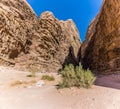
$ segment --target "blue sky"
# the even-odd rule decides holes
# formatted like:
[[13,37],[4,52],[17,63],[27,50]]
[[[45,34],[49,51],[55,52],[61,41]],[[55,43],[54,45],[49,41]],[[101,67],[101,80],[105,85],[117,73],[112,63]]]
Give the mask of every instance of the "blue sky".
[[32,7],[36,14],[37,14],[38,18],[42,12],[47,11],[52,11],[54,13],[55,17],[56,17],[61,20],[73,19],[76,24],[77,27],[79,31],[81,38],[82,41],[84,41],[86,33],[87,28],[90,22],[96,15],[99,11],[100,7],[102,3],[102,0],[27,0]]

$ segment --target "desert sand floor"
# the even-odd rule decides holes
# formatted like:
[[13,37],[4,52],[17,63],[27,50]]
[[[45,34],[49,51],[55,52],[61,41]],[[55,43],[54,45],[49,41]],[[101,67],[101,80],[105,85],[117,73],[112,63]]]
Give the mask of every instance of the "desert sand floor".
[[[120,90],[115,88],[106,87],[98,86],[94,86],[90,89],[82,89],[84,88],[77,89],[79,88],[63,89],[57,90],[55,87],[59,80],[59,76],[54,73],[49,75],[54,75],[57,81],[51,82],[44,81],[45,83],[46,84],[41,87],[36,86],[36,83],[30,84],[29,83],[25,85],[22,84],[13,86],[11,84],[18,80],[23,81],[40,81],[41,73],[38,73],[36,77],[31,77],[33,78],[27,77],[25,76],[30,73],[26,72],[24,72],[15,70],[11,68],[4,67],[0,67],[0,109],[120,109]],[[102,83],[98,78],[97,83],[101,83],[101,84],[98,85],[103,85],[103,81]],[[118,84],[118,80],[117,82],[117,87],[119,87]],[[105,79],[101,77],[102,79],[101,78],[102,81]],[[116,83],[112,83],[112,85],[116,84]],[[107,82],[107,80],[105,77],[106,81],[104,82]]]

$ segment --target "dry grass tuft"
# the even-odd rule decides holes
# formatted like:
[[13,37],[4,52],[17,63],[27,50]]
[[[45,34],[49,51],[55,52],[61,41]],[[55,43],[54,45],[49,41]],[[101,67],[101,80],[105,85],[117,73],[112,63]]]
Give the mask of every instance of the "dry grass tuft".
[[41,78],[42,80],[53,81],[55,80],[54,76],[47,75],[43,75]]
[[13,81],[10,85],[12,87],[22,86],[26,87],[26,86],[35,84],[37,81],[35,80],[28,81],[16,80],[17,81]]

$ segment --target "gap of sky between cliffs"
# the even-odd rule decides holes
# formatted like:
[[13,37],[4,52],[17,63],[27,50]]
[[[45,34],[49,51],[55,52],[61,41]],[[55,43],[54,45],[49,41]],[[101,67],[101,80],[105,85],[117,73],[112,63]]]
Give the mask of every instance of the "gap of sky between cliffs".
[[102,0],[27,0],[28,2],[31,6],[37,15],[39,17],[41,13],[45,11],[50,11],[54,13],[52,14],[56,15],[54,16],[60,20],[62,20],[73,19],[73,20],[75,23],[79,31],[81,38],[82,41],[84,41],[86,34],[86,33],[88,26],[93,18],[97,15],[99,11],[102,4]]

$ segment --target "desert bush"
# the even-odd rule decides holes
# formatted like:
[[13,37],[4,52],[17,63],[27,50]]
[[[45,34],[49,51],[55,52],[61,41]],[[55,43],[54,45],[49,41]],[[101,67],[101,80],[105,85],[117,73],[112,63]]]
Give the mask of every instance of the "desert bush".
[[30,74],[27,75],[27,77],[36,77],[36,74],[37,70],[32,68],[29,69]]
[[96,79],[94,75],[89,69],[85,70],[83,68],[81,64],[78,64],[80,65],[75,67],[71,64],[70,64],[66,66],[65,67],[60,73],[62,78],[62,81],[59,83],[57,88],[63,88],[67,87],[67,88],[75,86],[78,87],[90,88],[93,84],[95,80]]
[[41,77],[42,80],[53,81],[55,80],[54,76],[44,75]]

